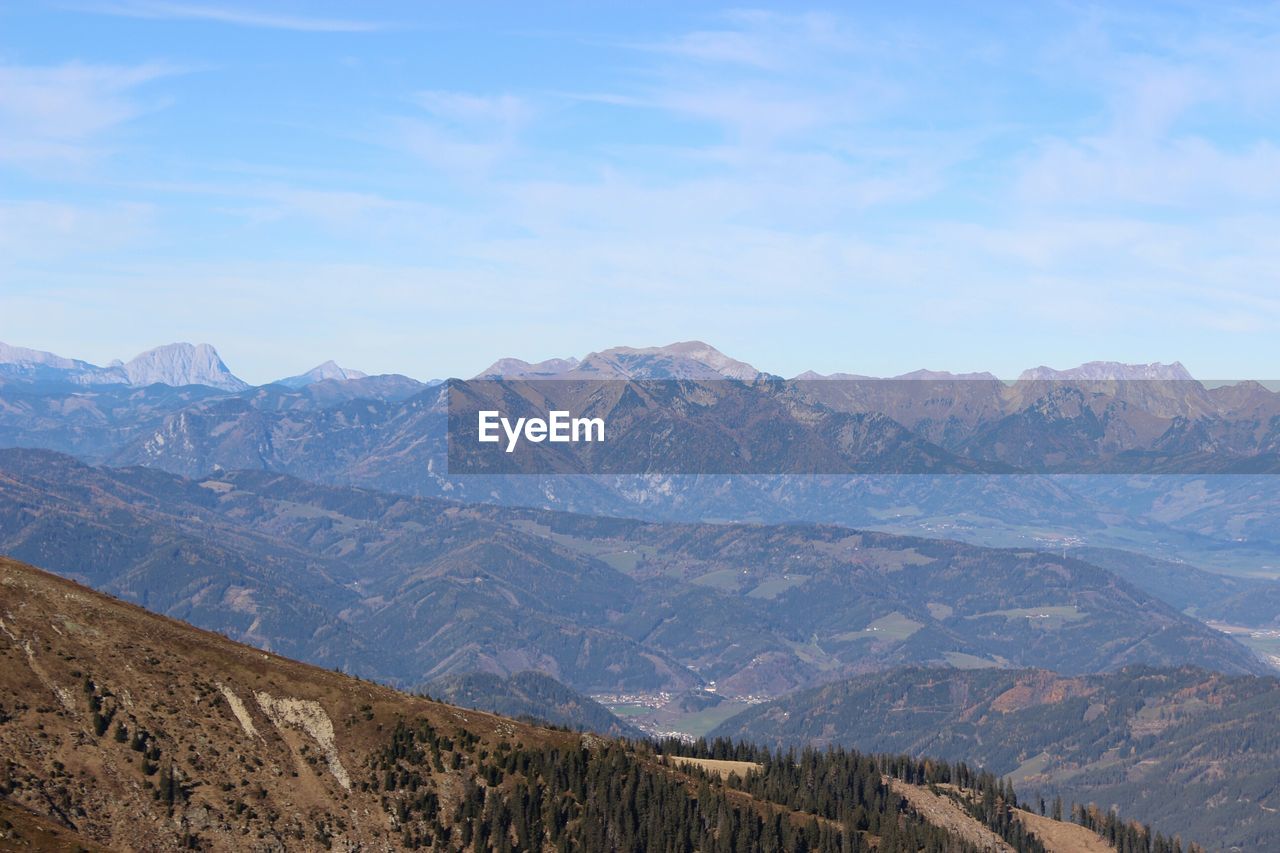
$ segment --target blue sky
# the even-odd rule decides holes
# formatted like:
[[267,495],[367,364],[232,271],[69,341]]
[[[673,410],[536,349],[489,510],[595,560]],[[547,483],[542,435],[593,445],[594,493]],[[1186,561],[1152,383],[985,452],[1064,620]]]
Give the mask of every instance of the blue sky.
[[1062,367],[1093,359],[1182,361],[1200,377],[1277,377],[1280,362],[1280,4],[1007,4],[892,3],[721,8],[708,4],[470,4],[76,0],[0,4],[0,340],[103,363],[169,340],[210,341],[245,379],[264,382],[332,358],[349,367],[430,377],[472,374],[501,355],[534,359],[698,338],[772,372],[842,371],[887,375],[922,367],[1013,374],[1036,363]]

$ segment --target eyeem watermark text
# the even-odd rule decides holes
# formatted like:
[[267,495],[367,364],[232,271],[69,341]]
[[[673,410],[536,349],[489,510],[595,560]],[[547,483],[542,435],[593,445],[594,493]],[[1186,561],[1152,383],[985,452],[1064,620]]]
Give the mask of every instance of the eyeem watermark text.
[[602,418],[572,417],[569,411],[552,410],[547,418],[531,417],[520,417],[513,422],[496,410],[480,410],[478,414],[478,441],[486,443],[497,443],[506,438],[505,452],[512,453],[521,438],[537,444],[546,441],[555,443],[604,442],[605,424]]

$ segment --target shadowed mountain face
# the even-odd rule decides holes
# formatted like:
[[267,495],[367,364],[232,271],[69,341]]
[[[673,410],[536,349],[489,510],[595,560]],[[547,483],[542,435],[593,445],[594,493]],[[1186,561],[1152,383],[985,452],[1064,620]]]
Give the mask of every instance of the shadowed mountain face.
[[966,757],[999,774],[1010,774],[1024,796],[1061,794],[1067,801],[1117,804],[1123,812],[1194,838],[1212,840],[1213,849],[1271,850],[1280,845],[1280,793],[1275,786],[1275,766],[1280,757],[1280,682],[1273,678],[1229,677],[1188,668],[1158,671],[1139,668],[1106,675],[1065,677],[1042,671],[970,671],[906,669],[830,684],[748,709],[720,726],[712,735],[791,745],[838,744],[865,750]]
[[961,666],[1043,666],[1069,672],[1189,662],[1228,672],[1261,671],[1264,665],[1242,646],[1094,565],[1040,552],[991,549],[833,527],[661,524],[425,500],[314,484],[264,472],[228,472],[195,482],[148,469],[94,469],[46,451],[0,452],[0,552],[31,560],[157,610],[274,650],[399,683],[416,684],[453,672],[541,670],[579,690],[683,689],[714,680],[728,694],[774,694],[845,675],[906,663],[948,663]]

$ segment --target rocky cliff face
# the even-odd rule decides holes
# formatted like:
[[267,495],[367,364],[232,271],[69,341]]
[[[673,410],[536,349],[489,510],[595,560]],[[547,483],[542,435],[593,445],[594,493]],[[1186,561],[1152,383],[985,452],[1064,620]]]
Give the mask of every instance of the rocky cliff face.
[[214,348],[208,344],[172,343],[143,352],[125,364],[117,360],[104,367],[80,360],[61,357],[53,353],[0,343],[0,379],[44,385],[66,386],[122,385],[143,386],[162,384],[176,387],[199,385],[235,392],[250,388],[248,384],[231,373]]
[[1181,363],[1176,361],[1170,364],[1157,363],[1143,364],[1130,364],[1108,361],[1093,361],[1070,369],[1058,370],[1044,366],[1028,369],[1019,376],[1019,380],[1085,380],[1089,381],[1130,380],[1186,381],[1194,378]]
[[142,386],[160,383],[172,386],[201,385],[233,391],[243,390],[251,386],[232,374],[213,347],[207,344],[174,343],[155,348],[138,355],[123,366],[129,384]]

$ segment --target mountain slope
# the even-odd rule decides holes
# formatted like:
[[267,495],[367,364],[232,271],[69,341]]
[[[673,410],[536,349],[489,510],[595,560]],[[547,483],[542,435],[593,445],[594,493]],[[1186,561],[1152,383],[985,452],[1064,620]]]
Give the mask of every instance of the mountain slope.
[[1159,559],[1123,550],[1099,548],[1070,549],[1072,554],[1087,562],[1107,569],[1147,592],[1160,597],[1176,607],[1204,619],[1235,625],[1270,628],[1280,622],[1280,583],[1257,578],[1235,577],[1205,571],[1187,563]]
[[[0,830],[30,838],[70,832],[86,843],[126,849],[445,849],[502,850],[564,847],[578,850],[779,849],[863,852],[874,842],[879,853],[931,850],[976,851],[965,839],[995,828],[1015,850],[1041,851],[993,780],[901,760],[879,761],[849,753],[807,754],[801,762],[739,746],[741,775],[703,774],[697,766],[710,758],[659,755],[653,748],[542,728],[421,699],[244,647],[97,594],[22,564],[0,558],[0,818]],[[988,798],[956,788],[957,802],[974,804],[936,826],[900,792],[921,791],[925,777],[946,784],[972,780]]]
[[199,483],[144,469],[92,469],[58,455],[37,451],[0,451],[0,552],[42,563],[104,590],[239,639],[317,663],[411,686],[451,672],[485,670],[511,673],[537,667],[580,687],[690,684],[694,677],[659,649],[649,649],[609,626],[609,608],[631,606],[635,583],[603,563],[563,549],[555,543],[491,521],[456,504],[311,485],[289,478],[248,473]]
[[528,718],[578,730],[616,737],[641,738],[643,733],[622,721],[601,704],[574,691],[542,673],[527,670],[507,678],[491,673],[469,673],[446,676],[428,683],[424,688],[426,693],[450,704],[483,710],[509,717]]
[[1274,712],[1280,705],[1280,682],[1273,678],[1229,677],[1194,669],[1158,670],[1135,668],[1111,674],[1067,677],[1041,671],[903,669],[830,684],[751,708],[722,724],[712,735],[776,744],[841,744],[852,748],[967,759],[998,774],[1008,774],[1024,794],[1061,795],[1069,801],[1117,804],[1122,812],[1221,849],[1265,850],[1280,847],[1280,795],[1273,770],[1280,759],[1280,726]]
[[1087,562],[1034,551],[985,549],[956,543],[813,525],[663,524],[449,502],[316,484],[262,471],[225,472],[196,482],[149,469],[92,468],[45,451],[0,451],[0,549],[240,640],[409,686],[454,673],[540,670],[581,692],[678,691],[716,681],[724,696],[774,695],[832,679],[907,663],[1052,667],[1066,672],[1088,672],[1134,664],[1194,664],[1230,672],[1263,672],[1266,666],[1242,645]]

